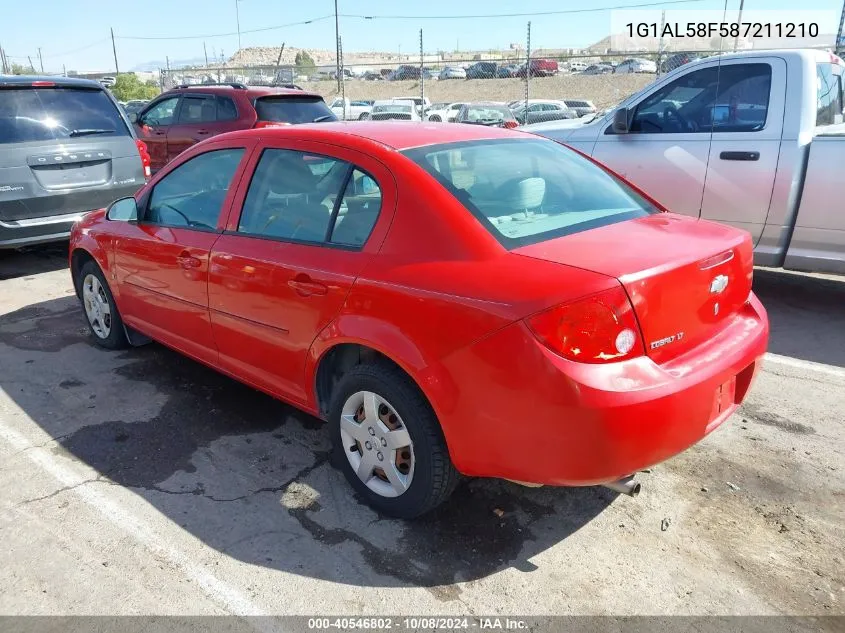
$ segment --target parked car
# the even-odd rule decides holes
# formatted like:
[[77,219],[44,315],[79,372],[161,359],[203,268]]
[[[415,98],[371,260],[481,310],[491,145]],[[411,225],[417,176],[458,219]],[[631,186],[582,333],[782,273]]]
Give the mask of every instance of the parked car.
[[462,123],[480,125],[491,127],[514,128],[518,126],[518,122],[510,109],[506,104],[495,102],[478,102],[464,104],[455,119],[455,122]]
[[382,74],[377,71],[372,70],[368,70],[362,75],[362,79],[369,81],[382,81],[386,79]]
[[612,74],[614,71],[614,67],[608,64],[593,64],[584,69],[582,74],[587,75],[593,75]]
[[613,70],[613,72],[618,74],[643,73],[656,73],[657,70],[656,63],[650,60],[642,59],[628,59],[619,63]]
[[688,53],[678,53],[660,62],[660,67],[661,73],[667,73],[683,65],[700,58],[700,57],[692,55]]
[[[540,77],[553,76],[559,72],[558,62],[554,60],[544,59],[530,59],[530,68],[530,77]],[[526,77],[526,66],[523,64],[516,72],[516,76],[521,77]]]
[[563,102],[567,108],[573,110],[578,117],[594,114],[598,111],[596,107],[590,100],[576,99],[562,99]]
[[464,104],[462,103],[439,103],[437,104],[433,104],[430,108],[426,110],[425,115],[427,120],[435,122],[454,122],[460,110]]
[[793,50],[774,53],[763,51],[739,52],[692,61],[623,101],[617,109],[590,123],[571,129],[557,129],[554,122],[527,129],[569,144],[603,162],[681,214],[728,224],[749,232],[755,247],[755,260],[758,265],[816,272],[845,273],[845,217],[833,201],[839,199],[841,157],[845,154],[845,125],[843,121],[843,85],[845,62],[825,51]]
[[423,98],[421,97],[399,96],[394,96],[391,100],[398,101],[411,101],[414,103],[417,112],[421,118],[423,114],[431,105],[430,99],[427,97]]
[[584,72],[590,65],[582,61],[570,61],[568,64],[570,72],[575,73]]
[[100,79],[99,82],[102,86],[110,87],[114,86],[116,82],[116,78],[112,76],[105,76]]
[[460,67],[456,66],[446,66],[440,71],[439,76],[439,80],[454,79],[463,79],[467,78],[466,70]]
[[319,94],[298,90],[263,87],[249,87],[234,83],[225,85],[181,86],[163,93],[136,115],[130,115],[138,135],[147,145],[152,162],[152,171],[157,171],[183,151],[197,142],[222,133],[236,130],[277,125],[330,121],[338,119]]
[[466,79],[483,79],[496,78],[498,75],[498,64],[494,62],[479,61],[466,68]]
[[556,100],[551,100],[529,99],[526,118],[526,112],[525,101],[517,101],[512,109],[516,120],[521,124],[529,124],[547,121],[565,119],[574,119],[578,117],[575,109],[569,107],[564,101]]
[[[326,421],[336,463],[358,496],[383,514],[411,518],[431,510],[450,496],[460,476],[499,477],[531,484],[632,486],[618,480],[683,452],[725,422],[745,399],[767,347],[769,327],[765,310],[752,291],[752,242],[746,231],[669,213],[637,188],[565,146],[540,137],[481,126],[353,123],[238,131],[195,146],[173,161],[136,194],[90,214],[72,228],[70,275],[96,343],[111,350],[153,339]],[[514,424],[530,410],[530,426]]]
[[149,102],[149,100],[129,100],[122,106],[127,115],[136,114],[142,110]]
[[37,76],[0,76],[0,149],[3,155],[0,170],[0,249],[67,239],[73,222],[87,212],[104,206],[116,198],[131,195],[143,185],[149,173],[149,157],[145,144],[135,137],[130,123],[111,93],[98,81],[59,77]]
[[[374,101],[365,100],[351,100],[347,98],[338,97],[334,99],[329,107],[333,114],[339,119],[354,120],[367,119],[370,115]],[[344,102],[345,104],[345,112],[346,114],[344,118]]]
[[497,78],[512,78],[518,76],[517,72],[521,66],[518,64],[508,64],[499,67],[497,71]]
[[388,79],[392,81],[401,80],[419,80],[421,76],[420,66],[411,65],[401,65],[389,74]]
[[375,121],[395,120],[418,121],[422,121],[418,108],[412,100],[408,99],[398,99],[380,100],[375,101],[370,115],[368,120]]

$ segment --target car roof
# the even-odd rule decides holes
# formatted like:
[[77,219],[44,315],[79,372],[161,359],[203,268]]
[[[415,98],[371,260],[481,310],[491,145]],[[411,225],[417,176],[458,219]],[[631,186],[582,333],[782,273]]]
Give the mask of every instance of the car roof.
[[34,85],[42,84],[40,87],[51,87],[42,85],[45,83],[51,83],[58,87],[96,88],[102,90],[106,89],[98,81],[80,78],[57,76],[19,75],[0,75],[0,86],[12,86],[31,87]]
[[483,126],[402,121],[335,121],[321,123],[247,130],[235,132],[215,137],[218,141],[223,136],[238,138],[258,136],[313,140],[342,145],[344,137],[351,135],[400,151],[412,148],[456,142],[505,138],[509,139],[518,138],[541,140],[537,135],[499,128]]
[[282,96],[287,95],[294,96],[321,97],[319,93],[308,91],[278,87],[248,86],[245,88],[237,88],[230,85],[209,84],[205,85],[201,84],[173,88],[161,94],[181,94],[195,92],[204,92],[210,94],[230,94],[243,92],[250,98],[269,96]]

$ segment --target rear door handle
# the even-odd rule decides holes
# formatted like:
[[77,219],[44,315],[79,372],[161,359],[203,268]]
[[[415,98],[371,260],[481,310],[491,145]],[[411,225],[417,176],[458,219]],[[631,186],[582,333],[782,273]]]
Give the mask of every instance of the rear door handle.
[[298,276],[294,279],[288,281],[289,286],[302,296],[308,296],[317,295],[319,296],[326,295],[328,291],[328,287],[322,283],[315,282],[306,275],[304,276]]
[[197,135],[207,135],[211,134],[211,130],[201,129],[196,131]]
[[720,159],[724,160],[741,161],[758,161],[760,157],[760,153],[755,151],[724,151],[720,153]]
[[187,269],[191,269],[200,267],[202,263],[201,260],[191,255],[188,252],[184,251],[177,257],[177,261],[181,267]]

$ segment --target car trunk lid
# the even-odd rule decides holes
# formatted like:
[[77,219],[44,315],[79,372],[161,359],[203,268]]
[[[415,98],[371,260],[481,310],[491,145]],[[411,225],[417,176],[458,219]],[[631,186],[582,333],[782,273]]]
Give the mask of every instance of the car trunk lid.
[[644,339],[646,354],[658,363],[670,360],[710,338],[727,325],[746,302],[750,294],[753,270],[751,237],[747,233],[730,227],[666,213],[621,222],[518,248],[514,252],[525,256],[548,260],[616,277],[624,287],[634,307]]

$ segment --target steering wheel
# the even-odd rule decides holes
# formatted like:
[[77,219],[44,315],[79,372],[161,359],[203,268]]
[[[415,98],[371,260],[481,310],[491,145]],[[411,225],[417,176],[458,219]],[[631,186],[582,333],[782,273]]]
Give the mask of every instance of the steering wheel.
[[674,104],[668,103],[664,106],[663,117],[665,123],[674,118],[682,129],[684,131],[696,131],[696,126],[681,115],[677,107]]
[[189,219],[185,214],[175,207],[167,203],[161,203],[161,207],[166,207],[174,212],[180,216],[185,220],[187,226],[193,227],[208,228],[205,224],[196,222]]

